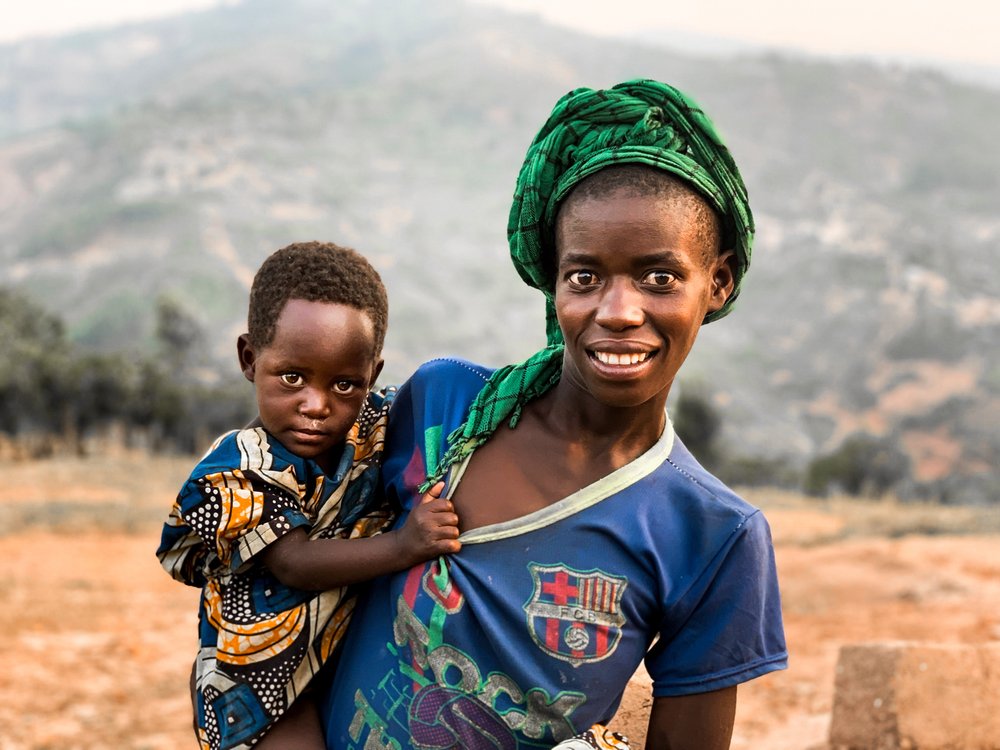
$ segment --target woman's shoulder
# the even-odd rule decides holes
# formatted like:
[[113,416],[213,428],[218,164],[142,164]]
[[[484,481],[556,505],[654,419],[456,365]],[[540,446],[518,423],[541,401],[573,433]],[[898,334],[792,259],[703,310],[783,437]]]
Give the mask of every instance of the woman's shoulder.
[[459,358],[443,357],[428,361],[421,365],[400,389],[400,394],[419,402],[444,398],[449,401],[470,399],[476,395],[488,381],[493,369]]
[[410,382],[417,383],[437,382],[445,380],[457,383],[470,382],[480,387],[488,380],[494,369],[458,357],[440,357],[428,361],[422,364],[410,378]]
[[[448,424],[448,431],[464,420],[469,406],[488,381],[493,369],[458,358],[439,358],[423,363],[401,387],[390,416],[391,420],[408,422],[411,417],[421,423],[441,425]],[[394,423],[390,421],[390,434]]]
[[692,500],[701,505],[711,506],[715,513],[729,513],[735,519],[747,520],[760,514],[759,509],[747,501],[713,473],[704,467],[676,435],[671,451],[662,468],[672,474],[677,486]]

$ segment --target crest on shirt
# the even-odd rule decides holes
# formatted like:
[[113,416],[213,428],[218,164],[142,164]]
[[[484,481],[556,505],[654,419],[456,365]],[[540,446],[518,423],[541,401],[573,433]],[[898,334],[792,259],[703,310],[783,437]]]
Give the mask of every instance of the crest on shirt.
[[528,566],[533,580],[533,590],[530,600],[524,605],[529,632],[533,640],[544,652],[577,666],[586,663],[603,660],[614,652],[620,640],[625,619],[621,612],[621,600],[627,585],[627,579],[611,575],[599,570],[578,571],[563,565],[543,565],[530,562]]

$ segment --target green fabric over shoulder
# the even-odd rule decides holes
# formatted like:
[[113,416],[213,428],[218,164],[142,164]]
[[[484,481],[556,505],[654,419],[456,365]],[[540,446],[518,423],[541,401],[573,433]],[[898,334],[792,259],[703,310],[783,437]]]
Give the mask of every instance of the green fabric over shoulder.
[[466,422],[449,436],[448,448],[423,487],[424,491],[486,440],[504,422],[514,427],[524,405],[556,384],[561,374],[563,346],[554,308],[554,280],[548,275],[544,258],[554,253],[554,227],[560,201],[583,179],[608,166],[630,163],[646,165],[674,174],[702,195],[722,218],[723,249],[735,251],[734,291],[723,307],[705,317],[706,324],[730,313],[750,263],[754,226],[745,185],[734,161],[711,121],[691,98],[671,86],[654,80],[640,79],[625,82],[604,91],[578,87],[561,98],[529,147],[517,181],[508,224],[508,237],[512,260],[523,281],[545,294],[547,347],[520,364],[497,369],[472,405]]

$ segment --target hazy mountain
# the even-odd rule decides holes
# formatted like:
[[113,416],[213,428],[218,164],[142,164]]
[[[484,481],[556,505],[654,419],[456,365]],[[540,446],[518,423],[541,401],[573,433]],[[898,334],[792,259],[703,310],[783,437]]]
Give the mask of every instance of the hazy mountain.
[[834,64],[858,62],[893,67],[903,67],[916,71],[932,71],[944,74],[961,83],[1000,89],[1000,67],[991,65],[956,61],[924,56],[883,54],[824,54],[760,43],[749,42],[728,37],[666,28],[645,27],[625,36],[640,43],[654,45],[680,53],[725,60],[739,56],[778,54],[791,56],[803,60],[826,61]]
[[0,283],[24,288],[66,319],[75,340],[102,350],[140,346],[152,337],[152,301],[162,292],[180,296],[206,328],[221,367],[231,368],[234,337],[243,326],[248,280],[267,253],[295,239],[329,239],[354,246],[371,257],[388,283],[391,305],[386,375],[397,381],[428,356],[450,352],[495,364],[524,357],[542,342],[541,297],[520,285],[507,260],[505,229],[510,196],[524,150],[558,96],[577,85],[601,87],[641,75],[669,81],[693,93],[713,116],[743,169],[759,224],[753,262],[741,303],[729,319],[707,327],[687,369],[687,381],[707,384],[723,411],[730,454],[805,459],[860,431],[896,439],[915,467],[912,491],[958,499],[996,500],[1000,413],[998,250],[1000,242],[1000,92],[956,83],[940,74],[855,62],[841,64],[773,55],[696,57],[638,43],[590,38],[519,15],[451,0],[249,0],[242,4],[114,30],[0,46]]

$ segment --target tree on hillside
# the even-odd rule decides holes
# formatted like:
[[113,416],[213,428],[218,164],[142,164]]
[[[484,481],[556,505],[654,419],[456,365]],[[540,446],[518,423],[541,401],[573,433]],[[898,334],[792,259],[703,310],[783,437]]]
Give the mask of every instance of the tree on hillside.
[[104,354],[86,353],[76,357],[72,369],[74,401],[72,408],[73,426],[79,438],[116,424],[129,425],[132,405],[137,385],[137,367],[132,359],[120,353]]
[[254,414],[253,392],[241,378],[211,384],[197,381],[190,368],[201,354],[204,342],[200,326],[177,302],[162,298],[157,305],[159,356],[146,356],[126,351],[107,353],[81,352],[67,339],[62,321],[20,292],[0,287],[0,432],[19,440],[28,435],[29,455],[50,454],[58,442],[67,449],[85,453],[87,439],[111,427],[120,426],[128,444],[136,442],[158,450],[202,451],[216,434],[244,425]]
[[62,429],[70,402],[71,380],[67,375],[72,351],[60,319],[50,314],[22,293],[0,287],[0,430],[13,435],[25,432],[54,432]]
[[160,352],[164,358],[164,364],[177,378],[185,378],[194,362],[196,354],[204,348],[205,342],[204,332],[199,322],[174,296],[162,295],[156,300],[156,338]]
[[876,497],[883,495],[909,475],[909,460],[893,440],[876,437],[862,432],[849,437],[836,449],[813,460],[808,467],[805,480],[805,491],[812,495],[822,496],[832,491],[840,491],[850,495]]
[[672,413],[672,419],[675,430],[691,453],[707,468],[712,469],[718,464],[719,456],[717,443],[722,425],[722,419],[705,388],[699,385],[683,384],[679,396]]

